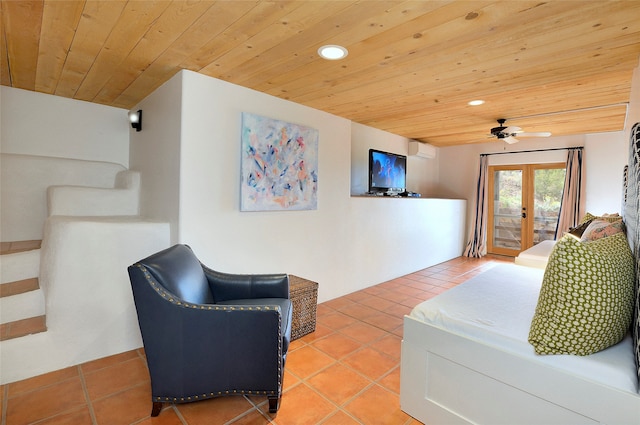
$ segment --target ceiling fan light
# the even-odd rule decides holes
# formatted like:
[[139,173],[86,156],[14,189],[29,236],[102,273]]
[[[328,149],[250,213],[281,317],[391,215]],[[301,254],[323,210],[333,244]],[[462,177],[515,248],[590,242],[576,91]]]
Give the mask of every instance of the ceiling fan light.
[[342,59],[348,55],[348,50],[342,46],[336,45],[326,45],[318,48],[318,54],[323,58],[329,60],[338,60]]

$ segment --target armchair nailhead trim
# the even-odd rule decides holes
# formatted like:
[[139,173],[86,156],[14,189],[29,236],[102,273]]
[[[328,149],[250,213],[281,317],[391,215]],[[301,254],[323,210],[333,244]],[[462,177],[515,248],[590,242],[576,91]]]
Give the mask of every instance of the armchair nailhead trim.
[[235,389],[229,390],[206,393],[199,395],[180,397],[152,396],[152,400],[155,402],[166,402],[183,403],[207,399],[219,396],[244,394],[251,395],[279,395],[281,391],[253,390],[242,390]]

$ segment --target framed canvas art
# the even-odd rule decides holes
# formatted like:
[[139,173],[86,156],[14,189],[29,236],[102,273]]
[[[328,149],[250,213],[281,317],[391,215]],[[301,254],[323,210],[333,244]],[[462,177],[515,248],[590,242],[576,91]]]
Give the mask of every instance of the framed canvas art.
[[318,130],[304,126],[249,113],[242,113],[242,126],[241,143],[242,147],[241,168],[241,211],[310,210],[317,210],[318,158]]

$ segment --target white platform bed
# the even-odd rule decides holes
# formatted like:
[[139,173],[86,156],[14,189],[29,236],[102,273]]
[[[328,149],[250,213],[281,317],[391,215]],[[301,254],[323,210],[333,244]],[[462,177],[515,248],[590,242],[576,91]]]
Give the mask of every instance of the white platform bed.
[[417,306],[404,320],[401,368],[401,409],[427,425],[454,424],[545,424],[640,424],[640,398],[631,339],[628,335],[621,343],[590,356],[572,356],[566,355],[538,356],[527,340],[539,293],[544,270],[512,264],[497,265],[463,284]]

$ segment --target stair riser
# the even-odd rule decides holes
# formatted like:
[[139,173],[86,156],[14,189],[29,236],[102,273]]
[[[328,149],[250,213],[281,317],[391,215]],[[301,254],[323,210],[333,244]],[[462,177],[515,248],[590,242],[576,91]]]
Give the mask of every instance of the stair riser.
[[42,289],[28,292],[7,297],[0,298],[0,323],[4,324],[10,322],[43,315],[45,314],[45,301]]
[[30,251],[8,254],[0,256],[0,284],[32,278],[36,278],[39,276],[40,258],[40,249]]

